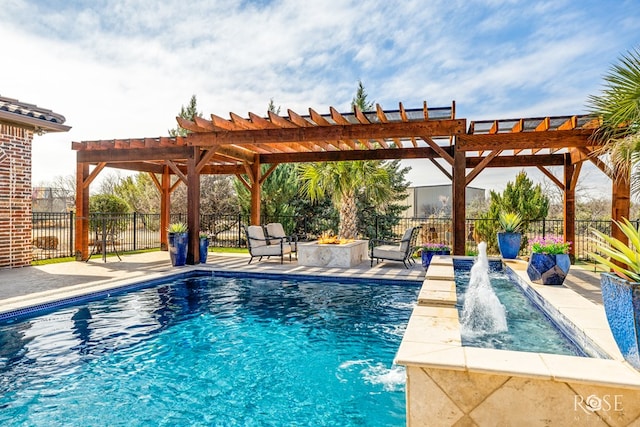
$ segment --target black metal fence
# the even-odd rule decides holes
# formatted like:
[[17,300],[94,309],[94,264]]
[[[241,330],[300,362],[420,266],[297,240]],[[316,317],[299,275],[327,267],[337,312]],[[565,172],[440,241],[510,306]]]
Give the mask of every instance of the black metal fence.
[[[89,240],[91,253],[112,252],[126,252],[160,247],[160,214],[91,214],[89,219],[90,235]],[[32,232],[33,242],[33,260],[74,256],[74,237],[75,216],[74,212],[64,213],[42,213],[34,212]],[[436,241],[452,245],[452,218],[425,218],[415,217],[413,218],[401,218],[391,227],[380,218],[375,218],[375,223],[362,228],[370,231],[370,235],[361,236],[367,239],[384,239],[400,237],[408,227],[422,226],[421,242]],[[250,223],[249,215],[236,214],[234,215],[202,215],[200,219],[201,230],[208,232],[210,236],[210,247],[246,247],[246,241],[243,227]],[[274,218],[264,216],[260,223],[278,222],[282,223],[287,233],[295,233],[303,240],[314,240],[322,233],[329,230],[338,231],[338,218],[330,217],[314,218],[302,216],[294,217],[290,216]],[[595,243],[591,240],[592,234],[589,229],[596,229],[606,234],[610,233],[610,221],[575,221],[575,253],[577,259],[588,259],[588,253],[595,251]],[[529,239],[536,237],[563,236],[563,220],[546,219],[529,223],[528,231],[526,235]],[[468,252],[473,253],[476,247],[474,229],[477,219],[466,219],[466,238]],[[186,215],[175,214],[170,216],[170,222],[187,222]],[[640,219],[631,222],[638,228]]]
[[[91,254],[102,253],[105,247],[108,252],[126,252],[160,247],[160,214],[147,214],[133,213],[131,214],[91,214],[89,220],[89,242]],[[75,222],[75,213],[42,213],[34,212],[32,226],[33,260],[39,260],[53,258],[70,257],[74,256],[74,248],[75,236],[74,232]]]

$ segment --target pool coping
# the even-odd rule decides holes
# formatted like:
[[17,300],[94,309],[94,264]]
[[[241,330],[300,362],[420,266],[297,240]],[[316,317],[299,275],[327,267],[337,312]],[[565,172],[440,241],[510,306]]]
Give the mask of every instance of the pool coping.
[[201,264],[181,267],[173,270],[151,273],[142,277],[138,276],[105,283],[85,283],[8,298],[0,301],[0,323],[15,318],[28,317],[40,311],[45,311],[98,299],[114,294],[140,289],[157,285],[167,280],[203,276],[238,277],[236,276],[255,278],[333,281],[338,281],[344,283],[353,283],[365,281],[369,283],[419,286],[422,280],[410,277],[400,278],[374,277],[368,274],[356,274],[352,271],[346,270],[340,274],[324,275],[311,273],[284,271],[258,271],[218,268],[214,265]]
[[567,287],[537,285],[530,282],[526,274],[526,262],[521,260],[508,261],[506,265],[534,292],[540,294],[573,323],[576,330],[593,340],[611,359],[606,359],[466,347],[462,346],[453,271],[453,257],[434,257],[419,294],[418,304],[413,311],[394,361],[400,365],[473,372],[477,373],[509,375],[520,377],[574,382],[640,390],[640,373],[624,360],[617,347],[609,329],[603,307],[598,306]]

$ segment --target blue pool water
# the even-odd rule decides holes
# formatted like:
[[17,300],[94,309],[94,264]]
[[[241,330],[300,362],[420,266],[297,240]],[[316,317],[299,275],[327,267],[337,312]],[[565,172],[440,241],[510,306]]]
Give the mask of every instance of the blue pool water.
[[404,370],[391,364],[420,288],[416,285],[342,283],[207,276],[177,279],[173,282],[59,309],[36,317],[6,321],[0,324],[0,425],[50,426],[55,425],[219,425],[223,426],[282,425],[399,426],[405,424]]
[[[491,263],[489,276],[491,285],[500,302],[505,306],[508,330],[504,332],[488,333],[463,333],[462,338],[463,346],[501,349],[517,351],[547,353],[565,355],[584,356],[583,352],[550,321],[551,320],[525,296],[517,284],[513,283],[502,268],[502,263]],[[465,293],[469,283],[470,275],[470,266],[459,262],[454,264],[456,281],[457,305],[460,313],[464,304]]]

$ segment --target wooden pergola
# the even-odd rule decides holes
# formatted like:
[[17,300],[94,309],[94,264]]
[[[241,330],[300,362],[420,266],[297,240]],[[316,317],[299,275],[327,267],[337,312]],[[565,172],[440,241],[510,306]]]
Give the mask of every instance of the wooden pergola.
[[[400,104],[398,110],[384,110],[377,104],[376,111],[363,112],[356,108],[351,112],[342,114],[331,106],[328,114],[321,114],[309,108],[309,115],[301,115],[289,109],[286,117],[269,112],[266,118],[252,113],[245,119],[231,112],[228,120],[212,114],[209,119],[197,118],[193,121],[177,118],[179,125],[190,132],[187,137],[165,137],[74,142],[71,147],[77,151],[77,189],[76,258],[88,258],[88,212],[89,186],[104,167],[111,167],[149,173],[161,196],[161,217],[160,238],[162,246],[166,249],[170,194],[181,182],[187,185],[187,213],[189,232],[188,264],[198,263],[200,174],[235,174],[251,192],[251,224],[258,224],[260,219],[260,186],[279,163],[362,160],[411,159],[428,159],[453,182],[453,230],[454,254],[465,254],[465,188],[486,167],[537,167],[564,191],[565,240],[574,241],[575,188],[583,161],[591,161],[613,180],[613,201],[612,218],[618,219],[629,214],[629,182],[592,153],[597,146],[590,138],[599,121],[587,116],[544,117],[471,122],[467,130],[467,119],[455,118],[455,101],[448,107],[431,108],[424,102],[422,108],[406,109]],[[563,166],[564,178],[559,180],[548,170],[548,166]],[[261,167],[264,163],[270,165],[264,173]],[[179,178],[172,184],[172,175]],[[616,228],[614,235],[622,237]],[[96,167],[90,173],[90,164]]]

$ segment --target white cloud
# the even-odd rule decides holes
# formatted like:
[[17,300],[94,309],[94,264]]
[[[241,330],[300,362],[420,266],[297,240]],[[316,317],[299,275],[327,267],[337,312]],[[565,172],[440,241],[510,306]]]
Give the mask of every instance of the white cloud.
[[446,106],[456,99],[458,116],[473,120],[536,115],[581,113],[587,96],[598,88],[601,76],[620,53],[633,47],[640,29],[639,10],[629,2],[603,8],[598,0],[584,1],[578,9],[570,2],[484,1],[312,1],[282,0],[236,3],[205,0],[198,1],[110,0],[91,2],[67,2],[53,6],[33,0],[7,0],[0,11],[0,38],[3,42],[3,65],[0,69],[0,94],[51,109],[66,116],[73,129],[68,133],[37,137],[34,146],[34,183],[75,171],[75,153],[70,150],[71,140],[107,139],[164,135],[175,123],[175,114],[196,93],[201,111],[227,117],[229,112],[264,114],[270,98],[278,105],[306,115],[309,107],[323,113],[331,106],[348,110],[358,79],[362,79],[371,99],[392,110],[401,102],[408,108],[420,107],[425,99],[431,106]]

